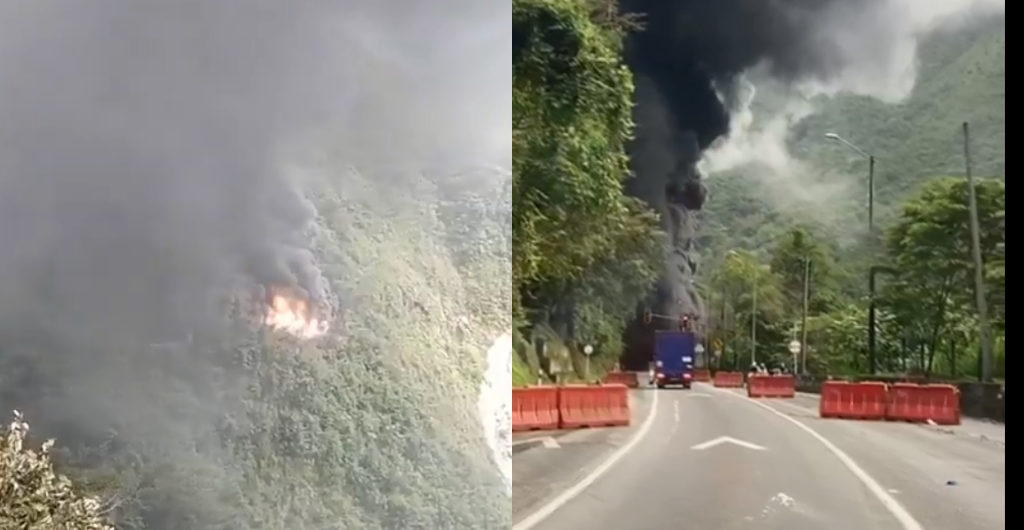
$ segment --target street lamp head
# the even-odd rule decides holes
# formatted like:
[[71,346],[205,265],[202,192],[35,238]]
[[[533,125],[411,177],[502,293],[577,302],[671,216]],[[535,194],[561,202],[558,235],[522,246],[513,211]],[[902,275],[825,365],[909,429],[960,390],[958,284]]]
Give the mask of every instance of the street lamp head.
[[838,134],[834,133],[828,133],[824,136],[828,139],[834,141],[841,141],[842,139]]

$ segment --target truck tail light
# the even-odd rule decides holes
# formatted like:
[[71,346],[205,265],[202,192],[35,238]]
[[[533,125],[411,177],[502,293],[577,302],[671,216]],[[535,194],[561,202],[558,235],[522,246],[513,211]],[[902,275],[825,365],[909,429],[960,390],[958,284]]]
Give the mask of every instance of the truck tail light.
[[664,366],[662,361],[657,361],[656,363],[656,367],[660,369],[661,368]]

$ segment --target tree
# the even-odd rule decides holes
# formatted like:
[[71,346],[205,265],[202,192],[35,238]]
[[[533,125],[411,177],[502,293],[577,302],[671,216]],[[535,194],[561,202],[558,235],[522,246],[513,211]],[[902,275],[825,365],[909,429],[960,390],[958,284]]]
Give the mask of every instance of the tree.
[[624,195],[623,184],[630,175],[625,148],[632,135],[632,76],[622,61],[622,39],[629,20],[616,16],[613,2],[579,2],[572,0],[514,0],[513,5],[513,275],[517,292],[513,308],[520,324],[554,330],[565,343],[589,342],[597,346],[598,354],[619,355],[623,327],[652,286],[662,261],[658,218],[647,206]]
[[[905,204],[897,222],[888,233],[887,244],[890,257],[898,273],[898,280],[887,293],[887,300],[903,328],[914,331],[916,338],[922,340],[928,355],[924,368],[930,372],[946,334],[962,323],[950,319],[950,315],[960,315],[961,320],[974,313],[974,267],[972,251],[967,181],[959,178],[940,178],[928,182],[917,196]],[[1001,180],[982,180],[978,187],[978,204],[983,255],[988,266],[986,270],[990,303],[997,309],[996,314],[1005,314],[1005,283],[1000,284],[1000,277],[1005,277],[1005,253],[1005,182]]]
[[815,313],[828,311],[837,303],[835,257],[832,250],[806,229],[795,228],[776,240],[771,252],[771,268],[779,276],[782,292],[786,302],[788,314],[794,315],[802,312],[806,263],[810,260],[810,310]]
[[29,429],[21,414],[16,411],[12,423],[5,429],[0,429],[0,528],[7,529],[100,530],[113,530],[103,517],[101,501],[81,494],[69,479],[55,471],[50,456],[50,451],[54,445],[54,440],[46,441],[38,451],[26,449],[26,439]]
[[731,347],[733,365],[739,367],[745,364],[750,349],[754,325],[757,329],[759,359],[764,355],[771,357],[784,356],[786,332],[778,326],[785,314],[785,299],[783,295],[779,276],[754,253],[741,251],[731,251],[716,269],[710,281],[709,290],[718,294],[722,306],[717,328],[719,337]]

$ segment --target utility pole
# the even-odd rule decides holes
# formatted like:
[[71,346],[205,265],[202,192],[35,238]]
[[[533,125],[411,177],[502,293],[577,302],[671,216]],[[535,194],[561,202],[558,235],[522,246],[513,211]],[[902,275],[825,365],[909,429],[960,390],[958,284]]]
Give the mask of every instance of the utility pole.
[[728,306],[727,295],[724,287],[721,291],[722,306],[721,310],[720,331],[718,335],[722,345],[722,350],[718,354],[716,366],[716,369],[721,369],[722,363],[725,358],[726,351],[728,347],[726,336],[732,334],[729,330],[728,313]]
[[969,204],[973,258],[975,270],[975,282],[976,300],[979,319],[981,343],[981,378],[983,383],[992,383],[994,375],[991,330],[988,317],[987,294],[985,283],[984,261],[981,244],[981,232],[976,181],[973,170],[973,163],[971,145],[970,124],[965,122],[963,126],[966,170],[969,192]]
[[[869,325],[868,352],[869,374],[874,375],[877,371],[877,283],[875,274],[869,272]],[[876,160],[875,156],[870,156],[869,183],[869,250],[872,263],[877,259],[876,247],[875,210],[875,188]]]
[[755,268],[753,287],[752,312],[751,319],[751,362],[753,366],[757,361],[757,332],[758,314],[759,280],[759,272],[758,268]]
[[809,255],[805,260],[804,282],[803,303],[802,319],[801,334],[801,352],[800,375],[807,375],[808,321],[812,264]]

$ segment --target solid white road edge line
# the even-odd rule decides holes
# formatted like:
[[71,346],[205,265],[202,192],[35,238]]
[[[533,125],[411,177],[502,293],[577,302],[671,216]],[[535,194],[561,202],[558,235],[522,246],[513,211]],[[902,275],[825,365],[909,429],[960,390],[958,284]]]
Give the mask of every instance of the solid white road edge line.
[[627,444],[622,447],[601,464],[588,476],[571,488],[567,490],[547,504],[513,526],[511,530],[531,530],[588,489],[637,447],[648,434],[654,425],[657,414],[660,392],[654,391],[650,412],[644,422]]
[[743,399],[789,422],[808,434],[820,443],[842,462],[847,469],[863,483],[874,496],[878,499],[900,524],[904,530],[924,530],[923,526],[884,488],[869,474],[846,453],[833,443],[822,435],[802,422],[764,403],[733,392],[722,392]]

